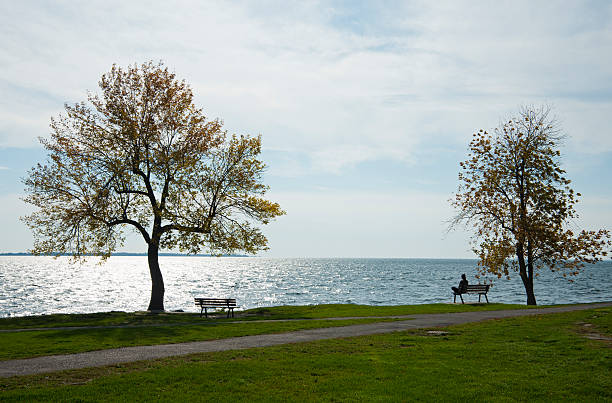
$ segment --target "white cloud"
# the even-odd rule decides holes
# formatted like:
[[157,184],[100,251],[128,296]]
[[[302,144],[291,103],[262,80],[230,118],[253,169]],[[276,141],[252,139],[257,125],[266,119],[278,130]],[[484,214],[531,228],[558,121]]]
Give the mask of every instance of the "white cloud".
[[594,197],[587,195],[582,198],[582,200],[575,207],[580,217],[574,222],[574,230],[582,230],[580,229],[594,230],[605,229],[612,230],[612,211],[610,208],[610,199],[599,197]]
[[[230,131],[263,135],[265,149],[276,153],[269,175],[301,179],[292,182],[294,187],[315,188],[308,176],[337,175],[339,183],[360,164],[391,160],[408,169],[419,165],[419,156],[427,155],[432,171],[447,163],[430,150],[465,149],[473,130],[493,127],[523,104],[552,104],[563,128],[570,136],[566,151],[605,155],[612,151],[609,121],[612,99],[612,3],[524,2],[422,1],[390,3],[278,2],[147,2],[141,1],[69,2],[0,2],[0,147],[33,147],[38,136],[46,135],[50,117],[61,112],[63,104],[85,100],[87,90],[96,91],[98,78],[114,63],[121,65],[162,59],[193,87],[197,102],[210,118],[221,117]],[[345,195],[329,193],[280,196],[289,214],[271,226],[271,244],[285,255],[312,253],[320,257],[329,254],[375,256],[464,256],[466,241],[451,237],[441,240],[440,223],[448,214],[444,189],[438,187],[437,194],[368,195],[349,191]],[[446,182],[434,176],[414,178],[419,184]],[[293,236],[309,248],[288,242]],[[352,237],[355,242],[342,244],[340,240]],[[609,161],[598,166],[610,169]]]
[[348,167],[353,167],[362,162],[382,160],[389,159],[409,162],[410,153],[404,150],[378,148],[365,146],[348,144],[326,148],[313,152],[312,159],[312,167],[315,172],[327,172],[337,174],[341,174],[344,169]]
[[271,248],[267,254],[272,256],[299,257],[473,257],[469,249],[466,232],[461,228],[448,233],[448,221],[454,213],[447,203],[448,195],[423,192],[378,193],[374,192],[340,192],[330,190],[316,192],[272,193],[269,198],[280,203],[288,214],[262,229],[269,239]]
[[[553,101],[569,122],[580,121],[580,112],[590,111],[589,133],[601,132],[607,115],[599,111],[609,108],[612,43],[610,22],[603,17],[611,8],[603,6],[599,13],[591,13],[587,6],[568,10],[558,4],[506,3],[438,2],[434,8],[427,3],[396,5],[394,10],[378,11],[376,21],[360,15],[363,30],[333,22],[346,11],[324,3],[265,3],[261,5],[206,2],[153,3],[129,2],[82,3],[77,6],[59,3],[51,5],[13,2],[3,4],[1,51],[2,80],[48,94],[53,103],[35,105],[3,103],[0,145],[31,145],[34,137],[46,132],[49,116],[57,113],[63,101],[74,102],[84,98],[86,89],[95,90],[98,77],[114,63],[124,64],[151,59],[163,59],[193,85],[197,98],[211,117],[221,116],[232,130],[265,134],[265,145],[308,152],[319,168],[326,166],[333,172],[360,161],[378,158],[406,158],[418,144],[436,137],[462,144],[475,128],[491,126],[522,103]],[[597,142],[600,149],[612,150],[610,135],[594,139],[579,126],[572,133],[586,148]],[[576,91],[609,91],[604,101],[587,103]],[[340,147],[345,158],[322,163],[321,157]],[[391,155],[380,150],[402,150]]]
[[28,228],[20,222],[19,217],[24,216],[32,212],[32,208],[21,200],[22,195],[16,194],[8,194],[6,195],[0,195],[0,204],[2,212],[0,215],[0,246],[0,252],[22,252],[31,247],[33,238]]

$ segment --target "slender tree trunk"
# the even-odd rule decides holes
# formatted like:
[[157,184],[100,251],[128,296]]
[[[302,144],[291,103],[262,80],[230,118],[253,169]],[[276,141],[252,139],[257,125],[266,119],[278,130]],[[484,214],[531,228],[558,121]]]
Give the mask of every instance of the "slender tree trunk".
[[533,255],[530,241],[528,241],[527,246],[527,278],[529,285],[526,289],[527,293],[527,305],[537,305],[534,292],[533,285],[534,276]]
[[[533,285],[533,276],[528,274],[524,267],[525,266],[519,268],[520,272],[519,273],[525,288],[527,299],[527,305],[537,305],[534,292]],[[519,266],[521,266],[521,264],[519,261]],[[524,261],[523,264],[524,265]]]
[[527,298],[527,305],[537,305],[533,287],[533,270],[531,267],[528,269],[528,273],[525,279],[522,277],[526,292]]
[[525,261],[523,245],[524,244],[520,243],[517,246],[517,256],[519,264],[519,274],[523,283],[526,292],[527,300],[527,305],[537,305],[534,292],[533,285],[533,266],[531,260],[527,265]]
[[163,277],[160,269],[158,260],[159,242],[153,239],[149,242],[148,253],[148,261],[152,283],[151,297],[148,309],[149,311],[154,312],[164,311],[164,295],[165,291]]

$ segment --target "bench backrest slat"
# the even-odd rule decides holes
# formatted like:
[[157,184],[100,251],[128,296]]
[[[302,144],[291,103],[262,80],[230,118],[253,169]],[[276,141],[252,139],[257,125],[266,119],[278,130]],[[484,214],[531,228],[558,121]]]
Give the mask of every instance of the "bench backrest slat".
[[466,292],[485,292],[489,290],[490,285],[486,284],[478,284],[476,285],[467,285]]
[[235,301],[235,299],[227,298],[229,299],[219,298],[195,298],[193,299],[197,301],[210,302],[222,302],[231,301]]
[[236,306],[236,299],[230,298],[226,299],[220,298],[194,298],[195,304],[198,305],[208,305],[206,306],[215,305],[232,306]]

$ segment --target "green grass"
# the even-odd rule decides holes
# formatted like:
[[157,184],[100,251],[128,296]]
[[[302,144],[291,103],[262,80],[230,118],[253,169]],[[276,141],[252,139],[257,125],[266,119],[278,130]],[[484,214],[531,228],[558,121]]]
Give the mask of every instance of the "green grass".
[[0,334],[0,360],[28,358],[39,356],[74,353],[122,347],[200,341],[261,334],[288,332],[307,329],[343,326],[384,321],[389,319],[355,319],[351,320],[298,320],[294,321],[230,323],[226,322],[205,322],[198,325],[155,326],[141,327],[109,328],[80,329],[76,330],[36,330],[20,332],[8,332]]
[[[329,317],[368,317],[390,315],[404,315],[418,313],[431,313],[520,308],[525,306],[494,304],[468,304],[462,305],[434,304],[418,306],[372,306],[346,304],[342,305],[290,306],[259,308],[241,312],[237,318],[228,320],[224,317],[213,319],[199,318],[199,314],[183,313],[172,313],[152,314],[144,312],[129,313],[117,312],[67,315],[63,314],[0,319],[0,329],[34,329],[29,331],[0,333],[0,360],[17,359],[48,355],[65,354],[132,346],[200,341],[259,334],[287,332],[306,329],[368,323],[386,319],[328,321],[323,319]],[[92,327],[83,329],[56,329],[62,327]],[[117,328],[111,326],[126,326]],[[299,319],[313,319],[305,321]],[[287,322],[281,320],[295,320]],[[46,330],[33,330],[41,328]]]
[[609,342],[588,340],[583,331],[609,333],[612,328],[612,308],[500,320],[449,327],[447,335],[433,336],[422,330],[227,352],[198,354],[190,356],[34,376],[0,379],[0,401],[220,401],[552,401],[573,401],[588,402],[612,400],[612,350]]
[[[152,314],[144,312],[129,313],[119,312],[68,315],[64,314],[0,319],[0,329],[34,329],[29,331],[0,333],[0,360],[28,358],[47,355],[65,354],[132,346],[200,341],[269,333],[276,333],[324,327],[342,326],[380,321],[384,319],[328,321],[323,319],[329,317],[366,317],[423,313],[455,312],[520,308],[525,306],[494,304],[436,304],[412,306],[372,306],[345,304],[344,305],[288,306],[254,309],[242,312],[237,318],[228,320],[224,317],[213,319],[199,318],[199,314],[183,313],[172,313]],[[88,329],[56,329],[59,327],[93,327]],[[111,326],[126,326],[117,328]],[[299,319],[313,319],[305,321]],[[295,320],[287,322],[281,320]],[[33,330],[42,328],[46,330]]]
[[[307,306],[285,306],[266,308],[258,308],[237,312],[235,320],[282,319],[315,319],[335,317],[376,316],[405,315],[427,313],[447,313],[469,311],[510,309],[526,309],[526,305],[492,304],[436,304],[418,305],[376,306],[345,304],[327,304]],[[159,313],[155,314],[144,312],[127,313],[123,312],[106,312],[89,314],[58,314],[24,317],[0,318],[0,330],[8,329],[60,327],[136,325],[173,324],[184,324],[201,323],[207,319],[199,318],[199,314],[189,313]]]
[[137,312],[132,313],[120,312],[100,312],[102,313],[82,314],[57,314],[34,316],[4,318],[0,318],[0,329],[44,328],[51,327],[101,326],[132,325],[171,324],[196,323],[203,321],[198,314],[188,313],[159,313]]
[[[257,308],[245,311],[243,315],[247,316],[264,317],[268,316],[275,319],[288,318],[310,318],[349,317],[387,316],[421,314],[434,313],[447,313],[481,311],[512,309],[527,309],[532,308],[525,305],[503,304],[493,303],[489,304],[468,303],[464,304],[434,304],[412,305],[384,306],[377,306],[346,304],[332,304],[305,306],[284,306],[265,308]],[[539,309],[544,306],[538,306]]]

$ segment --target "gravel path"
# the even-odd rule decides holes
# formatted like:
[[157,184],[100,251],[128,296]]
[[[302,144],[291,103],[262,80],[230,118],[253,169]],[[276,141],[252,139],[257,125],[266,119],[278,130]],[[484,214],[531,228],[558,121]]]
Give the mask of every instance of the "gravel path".
[[198,353],[265,347],[293,343],[385,333],[422,328],[439,327],[493,319],[566,312],[612,306],[612,302],[587,304],[535,309],[468,312],[459,313],[410,315],[405,317],[410,320],[355,325],[340,327],[313,329],[277,334],[267,334],[206,341],[148,346],[140,346],[111,349],[64,355],[58,355],[16,360],[0,361],[0,377],[18,376],[90,367],[104,366],[136,361],[147,360]]

